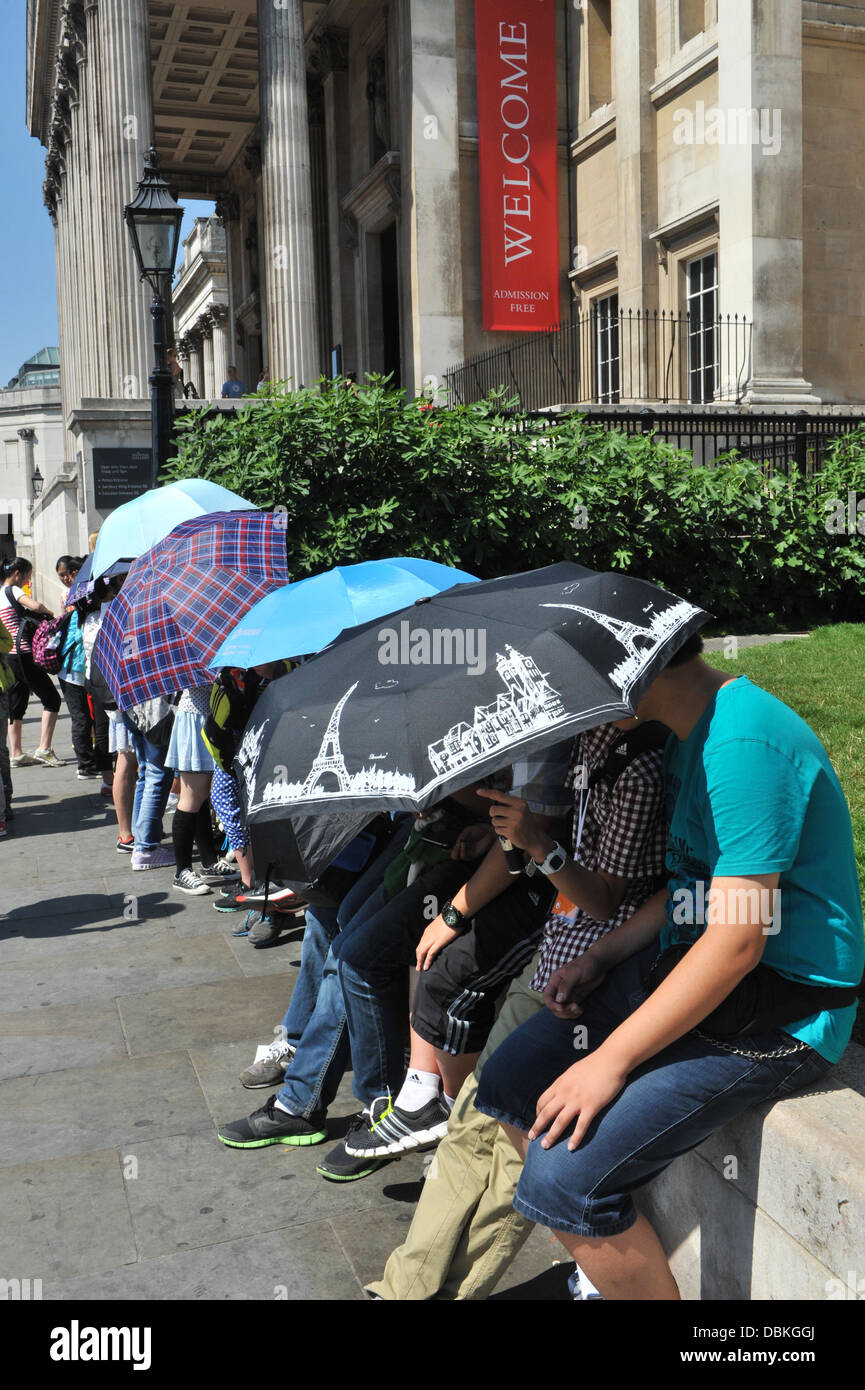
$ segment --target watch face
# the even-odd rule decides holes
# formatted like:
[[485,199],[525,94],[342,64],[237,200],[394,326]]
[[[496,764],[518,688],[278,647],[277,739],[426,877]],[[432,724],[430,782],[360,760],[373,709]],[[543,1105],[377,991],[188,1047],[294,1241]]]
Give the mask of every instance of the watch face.
[[447,904],[442,910],[441,916],[446,925],[451,928],[457,926],[460,920],[460,914],[451,904]]

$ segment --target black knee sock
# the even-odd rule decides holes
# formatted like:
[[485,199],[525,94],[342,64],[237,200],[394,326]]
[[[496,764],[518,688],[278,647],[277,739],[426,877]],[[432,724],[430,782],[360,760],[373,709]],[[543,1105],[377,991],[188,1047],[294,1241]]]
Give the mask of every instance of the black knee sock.
[[214,840],[211,817],[211,805],[208,797],[197,814],[195,836],[196,843],[198,848],[202,866],[211,867],[220,857]]
[[192,865],[193,846],[196,832],[197,813],[175,810],[172,827],[172,837],[177,870],[178,874],[185,869],[191,869]]

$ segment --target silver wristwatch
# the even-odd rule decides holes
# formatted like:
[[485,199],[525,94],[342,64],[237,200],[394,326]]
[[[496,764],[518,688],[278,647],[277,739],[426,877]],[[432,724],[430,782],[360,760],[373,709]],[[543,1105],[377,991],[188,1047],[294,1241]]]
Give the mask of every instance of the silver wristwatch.
[[553,848],[542,863],[535,860],[531,861],[536,865],[537,871],[547,876],[560,872],[568,862],[569,856],[560,844],[555,843]]

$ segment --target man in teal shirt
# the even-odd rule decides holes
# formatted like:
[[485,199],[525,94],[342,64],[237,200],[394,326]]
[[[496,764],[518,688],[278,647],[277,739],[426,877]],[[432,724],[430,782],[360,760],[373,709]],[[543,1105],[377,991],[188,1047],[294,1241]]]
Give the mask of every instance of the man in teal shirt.
[[[514,1205],[524,1215],[551,1228],[605,1298],[613,1299],[678,1299],[678,1290],[657,1235],[633,1202],[633,1192],[745,1109],[821,1080],[849,1041],[855,1014],[855,991],[865,964],[862,913],[849,813],[836,775],[818,738],[794,712],[745,678],[730,680],[700,660],[701,639],[692,637],[650,686],[638,706],[638,718],[658,720],[673,730],[664,756],[669,801],[668,884],[625,924],[552,976],[544,999],[550,1008],[514,1032],[485,1064],[476,1107],[501,1122],[525,1161]],[[543,837],[529,845],[509,837],[541,862],[551,849]]]

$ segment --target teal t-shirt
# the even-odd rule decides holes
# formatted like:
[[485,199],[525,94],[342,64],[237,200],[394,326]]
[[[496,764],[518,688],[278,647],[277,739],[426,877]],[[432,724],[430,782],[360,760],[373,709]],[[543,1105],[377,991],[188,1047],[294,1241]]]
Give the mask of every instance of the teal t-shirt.
[[[762,961],[782,975],[798,981],[844,986],[857,985],[865,963],[862,909],[849,811],[838,778],[818,737],[794,711],[743,676],[720,690],[685,741],[669,738],[664,761],[669,827],[667,859],[670,893],[660,946],[695,941],[705,928],[709,882],[714,877],[746,877],[779,873],[780,913],[773,916],[768,893],[761,918],[767,938]],[[838,1061],[850,1037],[857,1006],[823,1011],[785,1027],[784,1031],[804,1041],[830,1061]]]

